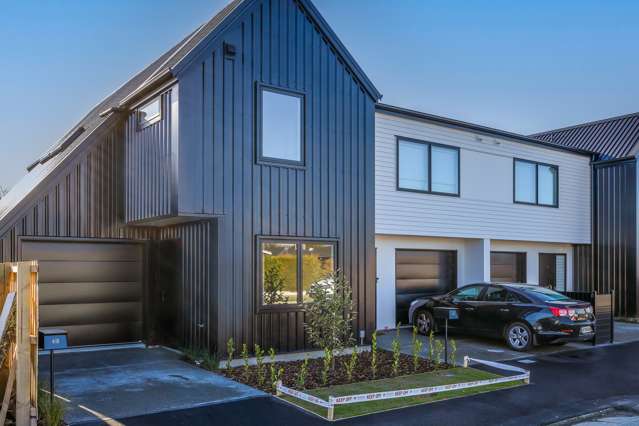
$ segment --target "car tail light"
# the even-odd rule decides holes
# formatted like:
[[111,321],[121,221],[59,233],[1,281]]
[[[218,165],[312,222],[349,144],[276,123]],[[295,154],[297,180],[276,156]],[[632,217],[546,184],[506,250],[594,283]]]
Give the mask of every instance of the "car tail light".
[[558,317],[565,317],[569,315],[568,309],[555,307],[551,307],[549,308],[553,316]]

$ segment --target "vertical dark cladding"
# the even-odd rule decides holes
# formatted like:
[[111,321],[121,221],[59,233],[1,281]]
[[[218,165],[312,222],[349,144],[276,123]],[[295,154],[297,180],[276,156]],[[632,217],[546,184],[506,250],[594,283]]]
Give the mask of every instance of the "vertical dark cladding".
[[[216,290],[217,347],[222,347],[230,336],[240,343],[274,346],[280,351],[304,348],[303,311],[295,310],[272,313],[258,313],[255,268],[256,236],[291,236],[335,238],[339,240],[338,263],[352,283],[358,318],[357,328],[367,330],[368,337],[375,327],[374,215],[374,101],[364,90],[299,4],[293,0],[258,0],[179,75],[180,105],[179,212],[184,215],[203,214],[216,216],[218,255],[213,261]],[[305,168],[290,168],[256,163],[254,134],[255,90],[258,82],[303,92],[306,98]],[[223,42],[236,48],[235,56],[224,55]]]
[[590,292],[593,290],[592,267],[592,245],[588,244],[577,244],[573,246],[573,273],[574,291],[579,292]]
[[637,176],[636,159],[628,159],[595,163],[593,173],[593,289],[601,293],[606,293],[614,288],[616,293],[615,316],[634,316],[637,312],[637,207]]
[[173,110],[172,112],[173,90],[168,90],[160,95],[161,103],[161,120],[142,129],[138,129],[137,115],[136,111],[131,112],[126,122],[124,139],[126,168],[124,193],[125,219],[126,223],[172,215],[176,213],[172,200],[174,193],[174,172],[172,166],[173,139],[172,134]]

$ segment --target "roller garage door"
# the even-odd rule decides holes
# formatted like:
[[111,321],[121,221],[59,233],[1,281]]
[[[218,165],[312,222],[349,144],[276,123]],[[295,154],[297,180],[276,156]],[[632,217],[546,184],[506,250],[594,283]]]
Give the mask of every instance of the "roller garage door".
[[21,259],[26,260],[37,260],[39,264],[40,327],[59,327],[68,331],[70,346],[128,342],[141,340],[142,327],[143,245],[134,243],[109,240],[80,240],[29,239],[21,241]]
[[457,287],[457,256],[456,251],[420,250],[397,249],[396,254],[396,321],[404,324],[408,324],[408,311],[411,301],[419,297],[443,294]]
[[526,253],[504,252],[491,252],[491,282],[509,282],[513,283],[524,282],[526,281]]

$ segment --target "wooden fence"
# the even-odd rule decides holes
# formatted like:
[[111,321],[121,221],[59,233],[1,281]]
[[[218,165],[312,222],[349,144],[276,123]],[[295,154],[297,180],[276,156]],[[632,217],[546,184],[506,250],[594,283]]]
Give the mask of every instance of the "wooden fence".
[[2,352],[5,358],[0,361],[0,396],[2,403],[0,410],[0,425],[4,425],[12,400],[13,391],[15,386],[15,418],[17,426],[35,425],[37,421],[38,365],[38,271],[37,262],[0,263],[0,305],[2,309],[0,316],[0,335],[2,339]]

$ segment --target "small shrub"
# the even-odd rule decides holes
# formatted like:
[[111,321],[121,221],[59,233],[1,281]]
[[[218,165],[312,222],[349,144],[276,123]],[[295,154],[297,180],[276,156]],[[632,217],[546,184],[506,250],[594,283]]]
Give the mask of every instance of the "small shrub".
[[437,339],[435,342],[435,362],[439,364],[441,364],[443,361],[444,348],[444,344],[441,339]]
[[352,325],[355,319],[355,315],[351,287],[340,270],[330,273],[310,286],[309,293],[311,300],[306,306],[305,325],[309,341],[317,347],[330,349],[332,353],[340,351],[346,346],[354,343],[352,332]]
[[226,368],[227,372],[230,372],[231,368],[231,361],[232,361],[235,349],[234,345],[234,341],[232,337],[228,339],[227,344],[227,353]]
[[308,355],[306,355],[304,360],[300,367],[298,374],[297,381],[297,386],[300,390],[305,388],[307,373],[308,375],[308,365],[309,361],[308,359]]
[[325,348],[324,351],[323,367],[321,375],[322,375],[322,384],[325,385],[328,383],[328,376],[333,364],[333,353],[331,349],[329,348]]
[[430,362],[435,362],[434,356],[435,346],[435,342],[433,330],[429,335],[429,339],[428,358],[432,361]]
[[217,370],[219,366],[219,362],[216,355],[211,353],[207,350],[202,348],[182,348],[181,350],[185,359],[199,367],[203,368],[207,370],[213,371]]
[[283,375],[284,371],[283,367],[280,367],[277,371],[275,379],[276,379],[273,383],[273,390],[276,391],[277,385],[277,384],[281,379]]
[[371,367],[372,377],[374,378],[376,377],[377,369],[377,336],[376,331],[372,333],[371,342]]
[[247,345],[244,343],[242,346],[242,350],[241,355],[243,362],[244,376],[245,380],[248,380],[249,374],[249,358]]
[[269,366],[270,372],[270,379],[274,390],[275,390],[276,384],[279,379],[277,374],[275,362],[275,358],[276,354],[275,349],[271,347],[269,350],[269,354],[270,362]]
[[40,386],[38,394],[38,414],[40,422],[45,426],[62,426],[64,421],[65,406],[63,401],[56,397],[55,396],[52,400],[49,393],[44,391],[42,386]]
[[397,377],[399,370],[399,365],[401,352],[400,337],[399,335],[400,331],[400,323],[398,323],[397,326],[395,338],[393,340],[391,345],[392,351],[392,367],[393,375]]
[[264,382],[265,378],[264,363],[263,361],[264,353],[263,349],[256,343],[254,347],[256,362],[256,368],[257,380],[258,386],[262,386]]
[[358,358],[357,347],[354,346],[350,357],[348,361],[343,363],[345,364],[344,365],[348,381],[352,382],[353,377],[353,373],[356,367]]
[[420,355],[422,350],[423,342],[417,338],[417,327],[413,327],[412,346],[413,369],[416,373],[419,365]]
[[449,364],[455,367],[456,363],[457,347],[456,342],[453,338],[450,341],[450,345],[451,351],[450,349]]

